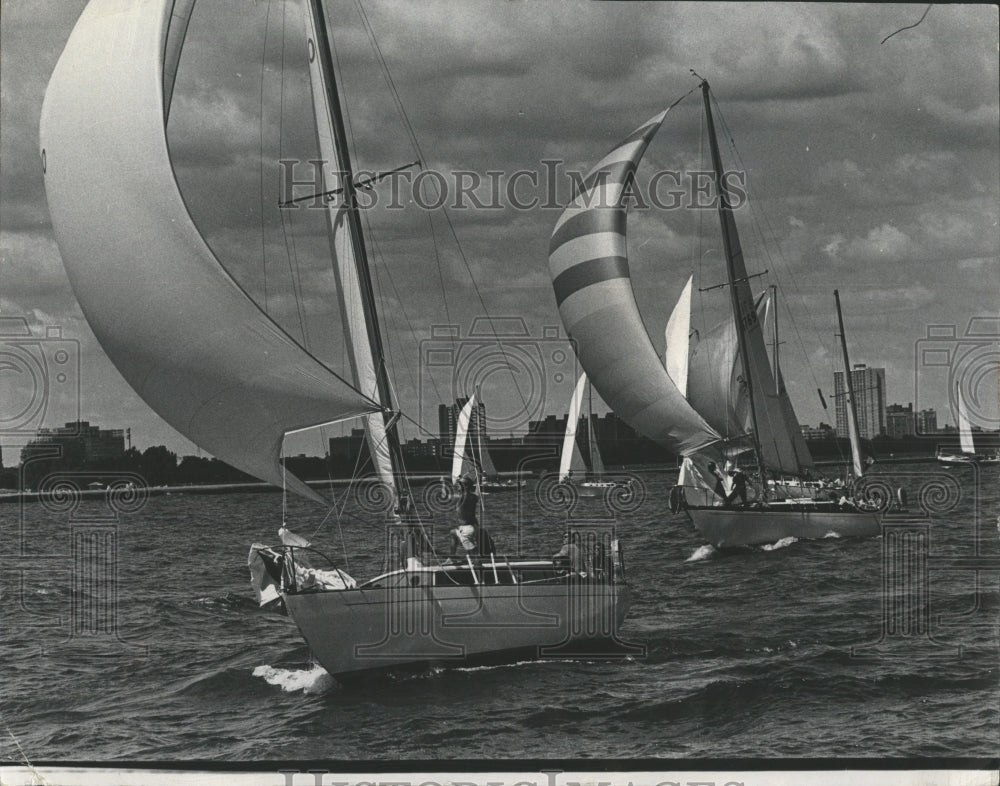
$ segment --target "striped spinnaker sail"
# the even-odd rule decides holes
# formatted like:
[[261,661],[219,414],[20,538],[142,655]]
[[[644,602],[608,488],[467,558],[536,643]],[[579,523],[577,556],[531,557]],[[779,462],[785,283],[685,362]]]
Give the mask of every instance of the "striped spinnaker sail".
[[595,165],[583,181],[579,192],[562,213],[555,226],[550,242],[549,265],[560,316],[569,336],[574,340],[581,366],[606,403],[619,416],[644,435],[685,456],[718,441],[721,437],[691,408],[666,371],[644,327],[634,298],[627,259],[625,185],[632,179],[649,142],[667,114],[665,110],[638,128]]

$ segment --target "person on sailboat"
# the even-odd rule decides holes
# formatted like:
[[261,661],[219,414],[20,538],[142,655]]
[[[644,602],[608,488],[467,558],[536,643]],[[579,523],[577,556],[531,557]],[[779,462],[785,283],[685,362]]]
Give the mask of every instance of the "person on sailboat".
[[570,571],[575,574],[586,575],[585,570],[584,554],[579,544],[579,532],[567,532],[564,534],[562,547],[559,552],[553,555],[553,559],[566,559],[569,564]]
[[462,522],[459,527],[451,530],[452,540],[451,556],[474,553],[477,549],[477,530],[478,526],[477,513],[479,497],[476,492],[475,481],[472,477],[466,476],[461,479],[462,494],[458,504],[458,513]]
[[719,471],[715,462],[709,461],[707,465],[707,468],[709,472],[714,478],[716,482],[714,492],[721,498],[726,499],[727,496],[725,488],[725,483],[723,477]]
[[747,503],[747,478],[744,472],[737,467],[729,470],[729,474],[732,481],[732,490],[725,498],[725,506],[734,506],[738,497],[740,501],[740,507],[745,507]]

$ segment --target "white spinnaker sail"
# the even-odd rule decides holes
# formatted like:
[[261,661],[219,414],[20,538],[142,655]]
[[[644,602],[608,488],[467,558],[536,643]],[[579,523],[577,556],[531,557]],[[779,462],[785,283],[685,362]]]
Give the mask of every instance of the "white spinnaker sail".
[[[328,207],[326,211],[329,239],[338,281],[338,291],[347,339],[347,348],[355,384],[359,390],[374,399],[379,398],[375,360],[366,322],[354,248],[347,222],[346,208],[342,205],[338,208]],[[308,7],[304,12],[312,98],[322,167],[322,192],[344,187],[339,175],[349,169],[344,164],[348,153],[337,148],[329,96],[316,48],[318,39],[315,20]],[[365,429],[369,452],[379,479],[395,491],[395,481],[383,413],[377,412],[365,417]]]
[[452,481],[456,482],[462,475],[474,470],[474,466],[469,460],[467,448],[467,443],[470,421],[475,403],[475,395],[473,394],[461,409],[456,426],[456,432],[451,477]]
[[[173,0],[92,0],[82,13],[48,84],[40,122],[41,156],[50,213],[63,261],[77,300],[102,348],[137,394],[169,424],[212,455],[263,480],[280,485],[285,481],[279,459],[284,433],[350,418],[381,408],[305,350],[249,298],[215,258],[190,217],[173,174],[165,133],[164,58]],[[318,501],[323,499],[295,477],[287,476],[287,488]]]
[[571,472],[581,472],[585,470],[585,464],[576,439],[583,394],[587,383],[586,374],[581,374],[571,398],[561,453],[558,477],[559,482],[565,481],[569,476]]
[[549,265],[560,316],[570,338],[574,340],[581,366],[610,409],[642,434],[685,456],[716,443],[720,437],[689,405],[667,373],[648,336],[637,307],[630,280],[626,242],[626,209],[623,193],[626,180],[632,177],[648,144],[666,116],[666,110],[645,123],[605,156],[587,175],[578,194],[558,218],[550,242]]
[[665,350],[664,363],[666,371],[682,395],[687,395],[689,356],[689,341],[691,318],[691,298],[693,275],[688,280],[668,320],[665,330]]

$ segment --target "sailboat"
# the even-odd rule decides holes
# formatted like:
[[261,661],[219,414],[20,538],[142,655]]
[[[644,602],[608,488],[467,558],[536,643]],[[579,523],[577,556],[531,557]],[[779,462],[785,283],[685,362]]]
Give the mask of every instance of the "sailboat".
[[[604,464],[596,438],[592,402],[592,387],[589,383],[586,374],[581,374],[574,389],[567,415],[567,423],[560,455],[560,464],[557,478],[560,483],[572,482],[584,490],[581,496],[594,496],[594,491],[598,489],[606,490],[620,485],[616,480],[606,477]],[[576,440],[580,418],[584,393],[586,393],[588,402],[586,419],[589,468]]]
[[[462,477],[476,478],[480,490],[486,493],[494,493],[517,490],[526,486],[526,481],[518,478],[501,478],[491,457],[484,438],[485,425],[475,404],[479,392],[478,389],[464,404],[457,419],[451,478],[453,485],[457,485]],[[468,439],[470,432],[474,435],[473,440]]]
[[937,460],[941,463],[953,465],[967,465],[985,463],[993,463],[1000,460],[997,456],[987,456],[976,452],[971,426],[968,416],[964,399],[959,385],[956,383],[954,392],[957,405],[957,419],[960,442],[960,449],[956,452],[953,448],[939,447],[936,453]]
[[[684,510],[701,536],[716,547],[768,544],[786,538],[820,538],[830,535],[870,537],[880,534],[880,513],[856,499],[796,499],[770,497],[766,480],[776,474],[805,477],[813,465],[779,373],[769,364],[759,313],[761,303],[752,293],[729,198],[712,116],[709,84],[701,81],[726,262],[727,281],[711,289],[728,288],[732,317],[700,337],[693,348],[689,346],[690,281],[666,331],[666,350],[662,361],[655,351],[638,310],[629,274],[626,233],[629,188],[648,145],[677,101],[638,128],[593,167],[555,225],[550,242],[549,267],[561,319],[576,348],[580,364],[607,404],[636,430],[684,458],[678,484],[669,494],[673,511]],[[731,480],[741,472],[749,476],[747,504],[733,505]],[[744,469],[730,465],[731,478],[723,477],[721,469],[749,453],[753,463]]]
[[52,223],[70,283],[95,336],[129,385],[168,423],[207,452],[244,471],[327,506],[321,495],[281,466],[281,447],[286,432],[362,417],[373,462],[393,501],[383,520],[371,524],[387,529],[387,544],[400,552],[399,566],[367,580],[356,580],[282,525],[282,545],[253,549],[260,593],[280,597],[319,664],[340,681],[386,671],[554,655],[615,638],[631,601],[617,540],[606,535],[601,569],[575,574],[556,559],[489,554],[458,561],[438,558],[411,501],[396,427],[400,417],[390,386],[329,40],[321,0],[305,2],[303,52],[307,55],[320,154],[339,174],[339,196],[326,212],[352,374],[346,379],[317,358],[268,315],[223,268],[191,218],[174,175],[165,133],[175,76],[193,3],[188,0],[92,0],[81,14],[48,84],[40,123],[40,153]]

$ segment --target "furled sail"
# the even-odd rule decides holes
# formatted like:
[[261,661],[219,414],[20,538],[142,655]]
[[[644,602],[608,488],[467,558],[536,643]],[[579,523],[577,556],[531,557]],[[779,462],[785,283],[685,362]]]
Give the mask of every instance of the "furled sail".
[[[346,208],[343,204],[338,208],[329,207],[326,211],[330,247],[334,259],[341,310],[344,316],[348,350],[355,386],[374,399],[378,399],[378,386],[375,363],[365,315],[353,243],[346,221]],[[339,180],[348,169],[344,164],[348,152],[338,149],[331,119],[333,115],[329,92],[317,52],[317,21],[307,8],[304,12],[311,87],[319,148],[322,162],[322,193],[345,185]],[[377,412],[365,417],[365,430],[369,451],[379,480],[395,491],[395,481],[383,413]]]
[[634,176],[639,160],[666,115],[666,110],[638,128],[604,158],[586,176],[577,195],[558,218],[550,241],[549,266],[560,316],[569,336],[574,340],[581,366],[604,400],[617,415],[646,436],[679,453],[687,454],[718,442],[719,436],[689,405],[662,365],[643,325],[632,290],[627,259],[625,186]]
[[562,447],[558,477],[559,481],[563,482],[573,473],[577,472],[581,473],[586,469],[583,457],[576,440],[583,394],[587,383],[586,374],[581,374],[571,397],[566,426]]
[[670,316],[665,329],[665,347],[664,364],[668,374],[682,395],[687,395],[689,359],[689,343],[691,312],[691,298],[693,275],[688,280]]
[[[380,406],[310,354],[259,308],[219,264],[190,217],[174,177],[165,134],[164,60],[173,0],[92,0],[82,13],[49,82],[40,123],[41,154],[49,208],[64,265],[80,306],[105,352],[135,391],[169,424],[211,454],[259,478],[280,485],[284,480],[279,457],[284,433],[377,411]],[[287,487],[312,499],[323,500],[302,482],[288,476]]]

